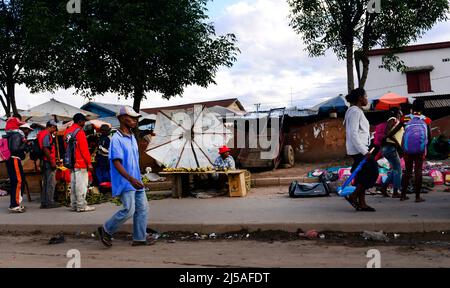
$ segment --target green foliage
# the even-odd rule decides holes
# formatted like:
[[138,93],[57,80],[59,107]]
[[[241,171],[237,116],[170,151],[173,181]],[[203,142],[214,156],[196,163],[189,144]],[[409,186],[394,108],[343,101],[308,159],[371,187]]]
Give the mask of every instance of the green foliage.
[[[14,84],[26,84],[32,92],[52,91],[58,88],[68,89],[74,86],[83,96],[101,95],[108,92],[118,93],[121,97],[135,97],[135,109],[145,96],[145,92],[158,92],[166,98],[182,94],[186,86],[197,85],[204,87],[214,83],[215,76],[220,66],[231,67],[239,51],[236,45],[236,37],[232,34],[216,36],[214,26],[207,21],[206,0],[100,0],[82,1],[81,13],[69,14],[66,9],[67,0],[11,0],[0,2],[0,87],[5,88],[8,80],[14,90]],[[15,101],[14,96],[5,89],[2,101],[4,108]]]
[[291,10],[290,18],[292,27],[301,37],[305,44],[310,56],[322,56],[328,50],[332,50],[339,59],[346,59],[347,44],[360,51],[361,60],[368,65],[367,52],[377,46],[392,48],[392,53],[384,58],[384,64],[387,69],[401,69],[403,66],[393,54],[399,51],[399,48],[417,40],[437,22],[447,20],[447,14],[449,10],[449,0],[381,0],[381,13],[368,13],[367,6],[370,0],[288,0]]
[[62,34],[63,46],[66,52],[53,74],[59,77],[58,82],[64,88],[74,87],[85,96],[100,95],[109,92],[117,93],[121,96],[137,98],[138,105],[146,92],[159,92],[165,98],[183,94],[185,86],[194,85],[205,87],[214,82],[214,78],[220,66],[231,67],[239,50],[235,47],[236,37],[232,34],[216,36],[213,25],[207,20],[205,0],[137,0],[131,1],[109,0],[92,0],[83,3],[81,14],[66,15],[69,29]]

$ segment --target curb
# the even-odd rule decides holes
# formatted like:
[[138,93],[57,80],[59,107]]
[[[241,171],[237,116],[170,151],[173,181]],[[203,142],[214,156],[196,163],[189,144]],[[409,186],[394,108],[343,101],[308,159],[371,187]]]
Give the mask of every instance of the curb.
[[[250,232],[275,230],[289,232],[296,232],[300,229],[306,231],[314,229],[319,232],[326,232],[361,233],[364,231],[382,231],[386,233],[421,233],[443,231],[450,231],[450,221],[438,221],[428,222],[418,221],[416,222],[394,223],[383,222],[377,223],[254,223],[250,224],[242,223],[226,223],[220,224],[194,223],[186,224],[149,222],[148,226],[160,232],[194,232],[206,234],[209,233],[217,233],[221,234],[246,230]],[[97,224],[61,225],[12,225],[6,224],[0,225],[0,231],[3,233],[39,233],[49,234],[56,233],[94,233],[102,223]],[[124,232],[131,233],[133,227],[131,223],[125,223],[119,232]]]

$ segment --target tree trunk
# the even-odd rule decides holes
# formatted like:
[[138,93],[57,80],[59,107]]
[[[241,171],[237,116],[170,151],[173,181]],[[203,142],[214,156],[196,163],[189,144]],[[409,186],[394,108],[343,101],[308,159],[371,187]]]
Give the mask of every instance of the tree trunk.
[[347,66],[347,77],[348,93],[350,93],[354,88],[354,75],[353,54],[354,52],[353,43],[351,43],[346,45],[346,54]]
[[363,65],[362,75],[360,80],[359,85],[360,88],[364,88],[368,77],[369,67],[370,62],[368,57],[367,52],[363,51],[361,59],[361,61]]
[[13,114],[18,114],[15,97],[15,84],[14,80],[8,80],[7,87],[7,92],[10,104],[10,108],[9,109],[12,113]]
[[[8,117],[12,116],[11,115],[11,114],[8,108],[7,102],[9,102],[7,96],[8,95],[0,95],[0,101],[5,112],[5,115]],[[5,99],[2,98],[6,97],[5,98]],[[6,103],[5,101],[6,98]]]
[[142,88],[135,88],[134,94],[133,97],[134,99],[133,108],[138,114],[140,110],[140,105],[144,95],[144,92]]

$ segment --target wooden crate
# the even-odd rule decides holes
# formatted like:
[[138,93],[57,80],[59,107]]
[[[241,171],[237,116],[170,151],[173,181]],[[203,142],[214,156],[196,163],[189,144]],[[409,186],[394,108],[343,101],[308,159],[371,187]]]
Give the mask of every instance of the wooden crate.
[[247,192],[245,173],[241,173],[237,174],[232,174],[228,175],[229,183],[229,196],[232,197],[242,197],[246,196]]

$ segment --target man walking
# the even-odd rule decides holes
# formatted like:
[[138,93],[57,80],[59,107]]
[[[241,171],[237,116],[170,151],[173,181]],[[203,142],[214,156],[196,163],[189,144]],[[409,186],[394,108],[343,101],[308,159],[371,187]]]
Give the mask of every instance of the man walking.
[[6,162],[8,174],[10,179],[10,194],[11,198],[9,210],[12,213],[21,213],[25,212],[25,208],[22,204],[22,196],[24,191],[25,177],[22,165],[22,159],[23,161],[29,149],[29,145],[27,139],[29,132],[33,130],[29,124],[23,124],[17,129],[8,131],[6,135],[11,156]]
[[53,134],[57,129],[57,123],[53,120],[49,120],[46,125],[46,129],[41,131],[37,135],[37,139],[40,150],[41,149],[43,156],[41,160],[41,170],[43,182],[43,187],[41,195],[41,209],[47,209],[61,207],[54,202],[54,194],[56,183],[55,175],[56,171],[56,152]]
[[109,157],[111,168],[112,190],[113,196],[120,198],[123,204],[123,208],[111,217],[103,226],[98,228],[98,232],[101,242],[107,247],[112,246],[112,237],[114,233],[118,231],[119,227],[133,216],[133,246],[148,245],[153,244],[153,241],[148,241],[146,232],[148,212],[148,202],[143,184],[141,178],[139,163],[139,158],[138,145],[132,130],[138,126],[138,119],[141,115],[135,112],[131,107],[122,106],[117,114],[120,124],[120,129],[112,136],[109,152]]
[[88,171],[94,172],[91,162],[91,157],[89,151],[86,135],[83,129],[87,120],[83,114],[78,113],[73,116],[74,124],[66,130],[64,135],[66,152],[72,155],[69,155],[74,162],[70,164],[71,174],[71,211],[84,212],[94,211],[95,207],[87,206],[86,197],[89,182]]

